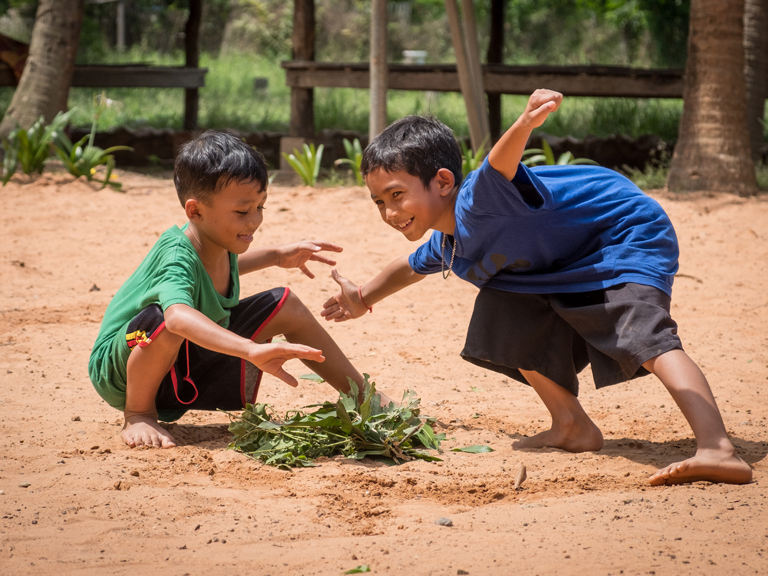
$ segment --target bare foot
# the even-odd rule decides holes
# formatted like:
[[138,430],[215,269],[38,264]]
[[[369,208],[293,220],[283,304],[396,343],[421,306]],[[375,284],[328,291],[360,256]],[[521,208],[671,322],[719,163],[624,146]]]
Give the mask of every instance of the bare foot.
[[752,468],[731,451],[709,450],[697,450],[696,456],[681,462],[677,462],[659,470],[649,478],[649,483],[654,486],[686,483],[700,481],[705,481],[734,484],[743,484],[752,481]]
[[176,446],[175,441],[168,431],[161,427],[155,418],[150,416],[138,415],[133,415],[126,418],[121,437],[129,447],[149,446],[167,448],[171,448]]
[[603,446],[603,437],[601,431],[588,417],[586,420],[572,423],[568,425],[553,423],[552,428],[528,438],[513,442],[513,449],[520,450],[542,448],[556,448],[575,453],[591,451],[599,451]]

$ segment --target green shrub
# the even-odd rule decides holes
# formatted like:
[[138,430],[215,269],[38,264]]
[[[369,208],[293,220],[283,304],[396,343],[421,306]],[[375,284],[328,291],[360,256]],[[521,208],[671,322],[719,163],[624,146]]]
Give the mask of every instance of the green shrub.
[[344,137],[343,142],[347,158],[343,159],[338,159],[334,162],[336,166],[345,165],[349,165],[354,173],[356,182],[358,186],[364,186],[365,184],[364,180],[361,174],[361,167],[363,152],[359,139],[355,138],[353,142],[351,142]]
[[24,174],[42,173],[46,161],[51,155],[51,145],[55,137],[68,123],[73,111],[65,112],[59,112],[48,126],[45,126],[43,115],[27,129],[19,128],[11,132],[3,142],[5,153],[3,164],[3,176],[2,181],[5,186],[15,172],[19,164]]
[[487,137],[480,145],[478,149],[474,151],[468,146],[464,140],[460,141],[462,152],[462,172],[464,177],[481,166],[484,159],[487,154],[486,146],[487,142]]
[[542,139],[542,149],[535,148],[527,149],[523,152],[524,158],[527,154],[530,157],[522,160],[523,164],[527,166],[550,165],[577,165],[582,164],[599,165],[593,160],[585,158],[575,158],[571,152],[567,151],[562,154],[555,160],[553,151],[551,147],[545,139]]
[[322,144],[317,148],[312,144],[303,144],[304,153],[302,153],[295,149],[293,150],[293,154],[282,153],[295,172],[300,176],[304,184],[310,186],[315,186],[319,172],[321,160],[324,148]]
[[[132,151],[132,148],[125,146],[114,146],[105,150],[94,145],[94,141],[96,129],[100,115],[113,101],[107,99],[103,92],[99,97],[94,98],[94,111],[90,134],[73,144],[65,133],[59,132],[54,135],[54,146],[56,154],[61,160],[67,169],[75,178],[84,177],[89,181],[94,181],[102,184],[102,189],[109,186],[118,191],[122,191],[122,184],[112,179],[112,173],[115,167],[115,160],[112,153],[121,150]],[[97,168],[103,165],[107,168],[103,178],[97,177]]]

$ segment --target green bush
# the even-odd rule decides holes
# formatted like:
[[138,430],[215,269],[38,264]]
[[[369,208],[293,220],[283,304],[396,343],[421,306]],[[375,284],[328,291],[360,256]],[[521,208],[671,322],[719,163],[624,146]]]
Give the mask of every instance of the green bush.
[[321,144],[317,149],[313,143],[308,145],[305,143],[303,146],[303,153],[295,149],[293,150],[293,154],[282,154],[294,170],[301,178],[304,184],[310,186],[315,186],[319,172],[324,146]]
[[345,165],[349,165],[354,173],[357,186],[364,186],[365,184],[364,180],[361,174],[361,167],[363,152],[359,139],[355,138],[353,142],[351,142],[344,137],[343,142],[347,158],[343,159],[339,159],[335,161],[335,166]]
[[67,124],[72,114],[71,110],[65,113],[59,112],[48,126],[46,126],[43,115],[27,129],[19,128],[11,132],[3,142],[3,146],[5,153],[3,164],[3,185],[7,184],[20,163],[23,174],[41,174],[45,164],[51,153],[51,145],[55,137]]

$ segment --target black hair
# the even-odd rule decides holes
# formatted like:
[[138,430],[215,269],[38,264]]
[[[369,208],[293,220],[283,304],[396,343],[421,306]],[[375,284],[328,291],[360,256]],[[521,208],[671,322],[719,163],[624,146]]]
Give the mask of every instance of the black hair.
[[361,174],[365,176],[380,168],[388,172],[403,171],[419,178],[426,188],[441,168],[449,169],[453,174],[456,186],[460,185],[463,179],[462,168],[462,157],[459,145],[451,129],[435,118],[411,115],[396,121],[379,134],[364,150],[361,166]]
[[199,135],[183,145],[176,158],[174,166],[174,182],[180,202],[184,206],[187,199],[193,197],[207,204],[214,195],[231,182],[256,181],[264,191],[268,181],[267,165],[262,154],[237,137],[224,132],[209,130]]

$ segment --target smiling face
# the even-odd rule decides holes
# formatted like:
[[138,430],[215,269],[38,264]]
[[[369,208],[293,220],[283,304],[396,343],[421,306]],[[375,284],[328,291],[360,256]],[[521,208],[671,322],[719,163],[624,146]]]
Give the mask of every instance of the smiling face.
[[262,223],[264,206],[267,199],[267,192],[261,188],[259,182],[251,181],[232,181],[214,194],[208,202],[201,202],[195,199],[188,199],[185,206],[191,225],[195,230],[195,238],[200,245],[200,249],[207,251],[223,250],[239,255],[246,251],[253,240],[253,235]]
[[383,221],[400,232],[410,241],[418,241],[432,228],[452,235],[455,227],[454,203],[455,199],[454,178],[451,170],[441,169],[426,188],[420,178],[404,171],[388,172],[382,169],[376,169],[365,177],[366,183],[371,193],[371,197],[378,208]]

